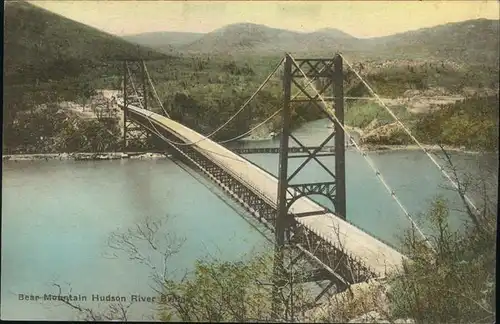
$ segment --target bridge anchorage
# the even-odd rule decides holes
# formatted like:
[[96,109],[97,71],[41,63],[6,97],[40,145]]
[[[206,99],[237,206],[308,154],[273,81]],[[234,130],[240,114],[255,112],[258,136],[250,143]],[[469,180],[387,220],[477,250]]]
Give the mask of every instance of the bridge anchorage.
[[[296,320],[292,305],[295,285],[314,282],[322,288],[315,299],[316,303],[325,295],[344,290],[349,286],[376,277],[380,277],[400,266],[404,256],[389,246],[346,221],[345,158],[345,144],[343,118],[343,59],[340,53],[330,59],[295,59],[289,54],[284,58],[264,83],[284,64],[284,73],[282,77],[284,94],[283,105],[272,117],[281,111],[282,123],[281,141],[279,151],[279,172],[277,177],[211,139],[214,134],[228,123],[231,119],[209,135],[204,136],[170,118],[158,99],[164,115],[143,108],[146,103],[139,101],[134,104],[128,101],[126,86],[123,99],[117,100],[118,104],[125,112],[128,119],[162,141],[177,158],[172,160],[180,166],[199,171],[248,211],[253,218],[269,230],[263,233],[275,246],[273,286],[274,290],[273,309],[275,314],[285,315],[291,321]],[[307,109],[319,109],[334,125],[334,132],[328,135],[319,146],[305,146],[290,130],[290,116],[297,103],[306,104]],[[297,182],[297,174],[313,161],[319,164],[329,176],[320,182]],[[332,203],[331,207],[325,207],[310,199],[310,195],[322,195]],[[289,173],[289,161],[299,156],[306,160],[295,170]],[[335,170],[328,169],[320,159],[334,157]],[[327,103],[321,94],[329,90],[335,95]],[[301,152],[290,152],[289,142],[296,142]],[[291,95],[292,87],[298,89],[303,98]],[[334,153],[326,144],[334,140]],[[312,95],[306,91],[308,85],[315,91]],[[131,78],[130,83],[136,94],[137,88]],[[245,109],[246,102],[238,112]]]

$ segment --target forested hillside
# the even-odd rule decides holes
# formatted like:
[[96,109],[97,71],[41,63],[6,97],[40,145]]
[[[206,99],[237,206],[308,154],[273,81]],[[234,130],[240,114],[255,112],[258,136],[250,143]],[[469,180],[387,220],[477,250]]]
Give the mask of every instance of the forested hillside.
[[[47,143],[57,141],[54,137],[66,128],[64,123],[69,123],[67,114],[59,113],[55,103],[67,100],[75,101],[90,97],[96,88],[107,86],[119,87],[121,63],[115,60],[126,57],[168,57],[151,49],[127,42],[119,38],[96,29],[60,16],[22,1],[9,1],[4,4],[5,17],[4,22],[4,93],[3,100],[4,150],[28,151],[53,150],[55,146]],[[89,132],[89,142],[97,136],[96,124]],[[46,111],[38,105],[47,104],[52,108]],[[80,125],[84,128],[90,126],[79,120]],[[104,125],[100,125],[103,133],[108,134]],[[86,147],[83,140],[81,147]]]
[[[382,49],[398,48],[406,54],[414,54],[421,50],[441,55],[442,59],[403,59],[396,56],[388,60],[374,58],[354,61],[356,68],[380,96],[391,98],[405,97],[409,91],[432,92],[470,97],[466,92],[498,89],[498,69],[487,60],[498,47],[498,36],[492,32],[499,21],[480,20],[457,23],[370,40],[360,40],[335,29],[322,30],[308,34],[286,31],[253,24],[237,24],[203,35],[191,34],[194,42],[182,45],[208,53],[171,55],[159,54],[149,48],[127,42],[122,39],[54,14],[24,2],[7,2],[5,6],[4,130],[9,134],[3,142],[16,151],[25,151],[28,144],[29,151],[50,150],[63,150],[62,146],[46,145],[40,138],[54,138],[62,134],[55,125],[67,119],[63,114],[60,119],[40,118],[46,114],[38,105],[47,103],[55,112],[58,102],[87,100],[95,94],[95,89],[120,89],[122,64],[114,60],[125,57],[162,58],[147,64],[163,105],[170,109],[174,118],[203,133],[210,133],[232,116],[260,85],[283,56],[272,52],[285,44],[291,48],[306,44],[304,51],[321,48],[331,49],[333,43],[383,53]],[[216,135],[216,139],[226,139],[240,135],[275,112],[281,105],[282,84],[279,71],[248,106],[246,110]],[[324,116],[316,109],[295,103],[293,108],[292,127]],[[369,96],[366,87],[357,80],[348,68],[346,72],[345,96]],[[369,124],[377,115],[370,115],[371,110],[359,103],[348,102],[354,106],[348,116],[354,127],[358,119]],[[446,38],[444,44],[456,51],[446,57],[442,51],[428,50]],[[243,50],[241,55],[220,54],[208,51],[210,48],[227,51],[234,47]],[[64,147],[64,150],[88,150],[98,147],[82,143]],[[264,128],[263,132],[279,131],[279,118],[275,118]],[[470,62],[456,62],[452,60],[457,52],[469,57]],[[160,46],[162,37],[175,37],[156,34],[150,36],[155,42],[152,46]],[[463,143],[456,137],[446,136],[450,145]],[[103,149],[117,149],[117,145],[98,146]],[[466,115],[474,120],[474,109]],[[469,44],[464,50],[460,49],[463,44]],[[81,136],[76,130],[72,136]],[[488,130],[486,134],[494,134],[493,130]],[[119,140],[114,132],[114,141]],[[83,126],[76,129],[88,129]]]
[[329,28],[307,33],[273,28],[262,25],[246,23],[229,25],[204,34],[194,33],[156,32],[127,36],[125,39],[166,51],[175,50],[182,53],[202,54],[259,55],[280,55],[284,52],[289,52],[297,54],[322,55],[329,55],[337,51],[341,51],[365,59],[384,59],[441,60],[471,64],[482,64],[498,66],[499,46],[499,20],[477,19],[415,30],[382,37],[360,39],[334,28]]

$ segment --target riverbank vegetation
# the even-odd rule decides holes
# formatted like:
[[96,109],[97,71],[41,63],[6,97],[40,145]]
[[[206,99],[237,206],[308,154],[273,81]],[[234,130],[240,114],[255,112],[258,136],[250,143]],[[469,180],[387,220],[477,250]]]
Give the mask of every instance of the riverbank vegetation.
[[432,223],[435,234],[428,239],[434,251],[424,242],[418,239],[415,231],[406,233],[405,252],[413,262],[406,264],[398,277],[391,282],[391,304],[392,312],[395,317],[413,318],[418,323],[487,323],[494,320],[496,307],[495,296],[496,252],[496,218],[493,210],[487,210],[478,227],[471,222],[466,228],[465,234],[452,229],[449,224],[450,214],[450,208],[445,201],[439,198],[432,205],[428,213],[428,218]]
[[426,143],[438,142],[446,145],[461,146],[468,148],[478,149],[482,151],[494,151],[498,149],[498,129],[499,107],[499,97],[496,95],[481,97],[477,96],[471,97],[453,104],[447,105],[436,111],[420,117],[415,123],[414,128],[417,138],[421,138]]
[[[421,143],[430,145],[441,144],[454,147],[463,147],[468,150],[489,151],[498,151],[498,133],[499,101],[498,95],[480,96],[476,95],[465,98],[454,103],[449,103],[425,113],[415,114],[409,113],[405,106],[390,107],[399,119]],[[378,104],[353,103],[347,110],[345,120],[346,124],[364,129],[365,134],[361,139],[364,144],[385,145],[414,145],[413,141],[396,122],[392,116],[382,107]]]
[[[209,56],[185,57],[147,63],[163,105],[176,120],[204,134],[211,133],[236,113],[258,87],[280,58],[271,57],[245,62],[227,58],[223,60]],[[69,116],[61,111],[50,118],[55,111],[39,107],[56,105],[62,101],[71,101],[84,104],[89,103],[99,87],[119,89],[120,79],[117,67],[111,67],[106,73],[89,81],[94,72],[51,84],[42,84],[35,87],[36,91],[26,91],[30,84],[7,87],[4,99],[4,130],[7,135],[4,139],[4,152],[34,153],[51,152],[60,152],[71,147],[79,151],[90,149],[108,150],[119,147],[119,137],[114,129],[106,123],[92,121],[78,121],[80,132],[95,131],[99,134],[82,137],[80,145],[72,144],[66,147],[40,142],[40,138],[56,138],[56,142],[72,141],[68,136],[77,134],[71,127],[75,122],[68,122]],[[464,146],[468,149],[495,150],[497,146],[498,95],[471,95],[460,101],[418,114],[410,113],[404,104],[392,108],[396,114],[422,143],[429,144],[439,143],[457,147]],[[379,104],[348,100],[346,106],[346,124],[364,129],[366,133],[379,128],[374,134],[363,139],[365,144],[392,145],[414,144],[397,125],[388,126],[395,121]],[[223,140],[241,135],[274,113],[282,104],[282,87],[278,71],[276,76],[262,89],[241,113],[216,134],[215,139]],[[367,78],[382,98],[401,94],[389,86],[395,82],[405,89],[425,89],[429,84],[442,86],[450,82],[451,75],[425,82],[423,86],[415,86],[422,81],[423,73],[415,77],[409,77],[406,70],[390,68],[368,74]],[[292,128],[299,127],[302,123],[324,117],[317,107],[293,102],[292,107]],[[352,75],[346,81],[346,96],[367,96],[362,86],[354,84]],[[268,132],[279,132],[280,118],[279,114],[265,126]],[[68,128],[63,132],[42,125],[48,123],[52,125],[60,123],[57,129]],[[154,110],[161,112],[159,105],[153,100],[149,100]],[[455,82],[462,82],[463,74],[457,72]],[[100,145],[95,144],[95,138],[102,138],[104,142]],[[391,131],[385,135],[383,126]],[[64,84],[76,84],[65,88]]]
[[[168,265],[171,257],[181,252],[183,240],[166,230],[161,221],[146,216],[144,222],[127,231],[114,233],[110,236],[109,247],[117,254],[148,266],[155,284],[153,288],[159,296],[157,319],[164,321],[186,321],[209,322],[235,321],[240,322],[269,322],[274,319],[280,322],[407,323],[492,323],[496,314],[495,280],[496,272],[496,200],[486,191],[470,190],[482,187],[481,182],[469,183],[460,180],[457,193],[462,199],[463,205],[451,206],[442,197],[437,197],[429,206],[424,219],[431,225],[425,230],[427,238],[423,239],[414,229],[408,229],[402,239],[402,251],[409,259],[400,270],[382,279],[377,279],[355,285],[341,293],[325,299],[321,305],[313,303],[315,295],[307,287],[296,284],[291,292],[285,283],[277,298],[284,306],[278,314],[272,313],[273,280],[273,261],[272,252],[255,252],[233,261],[228,261],[212,256],[201,259],[183,276],[175,275]],[[451,226],[454,208],[460,208],[469,218],[462,228]],[[110,309],[118,310],[109,319],[127,321],[127,305],[111,305]],[[465,195],[480,194],[481,199],[476,201],[479,213],[465,200]],[[101,315],[76,305],[71,306],[88,315],[88,319],[104,319]],[[292,279],[287,275],[279,279],[283,284]],[[454,180],[458,180],[455,166],[451,165]]]
[[[148,68],[163,106],[170,111],[175,119],[204,134],[210,133],[234,115],[259,86],[282,57],[276,54],[239,56],[206,54],[162,54],[143,46],[132,44],[113,36],[46,11],[24,2],[9,2],[6,6],[5,27],[4,112],[4,152],[37,153],[64,150],[111,149],[118,146],[115,130],[106,123],[91,121],[67,122],[71,115],[40,107],[58,105],[62,100],[87,104],[99,89],[121,89],[122,62],[116,61],[124,57],[158,58],[160,61],[148,61]],[[427,62],[407,60],[357,62],[355,66],[379,96],[392,98],[406,96],[408,91],[425,91],[438,89],[445,95],[463,94],[471,89],[477,92],[485,88],[498,90],[498,67],[485,63],[455,64],[446,58]],[[436,143],[492,150],[496,149],[496,125],[493,121],[498,115],[498,93],[495,97],[491,96],[469,96],[461,103],[452,104],[427,114],[410,114],[403,106],[395,108],[400,116],[424,143]],[[213,137],[217,140],[224,140],[241,135],[270,116],[282,106],[282,68],[239,115]],[[350,101],[347,106],[346,121],[348,125],[364,128],[374,121],[384,127],[391,119],[382,108]],[[316,107],[292,103],[292,128],[325,116]],[[368,89],[346,68],[345,96],[368,96]],[[390,136],[373,136],[365,142],[377,144],[405,144],[410,142],[402,131],[393,131]],[[280,119],[278,115],[265,126],[266,132],[279,132]],[[73,142],[69,145],[46,143],[48,137],[58,143]],[[159,112],[159,105],[152,99],[152,108]],[[83,135],[78,145],[71,137]],[[77,132],[73,126],[79,123]],[[52,117],[46,115],[57,113]],[[103,143],[95,144],[102,139]]]
[[[71,147],[80,152],[88,149],[107,150],[118,149],[119,137],[114,125],[100,121],[76,121],[65,112],[52,108],[62,101],[88,103],[94,95],[98,85],[85,82],[73,91],[56,86],[48,87],[46,91],[20,93],[26,86],[13,90],[7,87],[4,99],[4,152],[37,153],[63,152]],[[179,64],[171,65],[153,65],[152,77],[157,83],[157,90],[165,108],[169,110],[173,118],[203,134],[210,133],[220,126],[238,111],[265,77],[262,66],[253,67],[239,62],[219,62],[215,59],[175,59]],[[469,149],[495,151],[497,146],[498,95],[482,96],[474,94],[454,103],[449,103],[425,113],[410,113],[404,104],[391,107],[398,117],[423,144],[442,144]],[[364,144],[389,145],[403,145],[414,144],[384,108],[377,104],[358,101],[347,101],[345,124],[360,128],[369,136],[362,138]],[[274,79],[251,101],[245,109],[215,136],[215,140],[223,140],[241,135],[273,114],[282,104],[280,80]],[[292,128],[298,127],[305,122],[325,117],[316,107],[292,103]],[[84,143],[64,146],[41,142],[39,138],[53,138],[57,142],[75,141],[68,136],[76,136],[75,127],[79,129]],[[279,132],[280,118],[279,114],[265,126],[268,132]],[[118,88],[119,76],[107,77],[109,88]],[[354,87],[345,96],[351,96],[357,91]],[[102,145],[92,142],[102,137]],[[162,111],[151,101],[155,111]],[[373,86],[379,87],[384,83],[380,81]],[[97,134],[86,136],[87,131]]]
[[[299,290],[292,299],[282,298],[282,302],[289,302],[287,311],[278,315],[280,321],[291,322],[291,312],[299,322],[382,322],[387,321],[399,323],[489,323],[495,318],[496,308],[495,290],[496,258],[496,219],[494,206],[484,205],[479,216],[467,205],[463,206],[470,218],[464,229],[453,229],[449,223],[451,206],[439,196],[430,205],[425,218],[430,224],[428,241],[424,241],[413,229],[406,232],[403,242],[403,251],[410,259],[400,271],[379,282],[370,282],[358,292],[335,295],[319,307],[311,308],[313,297],[308,291],[300,291],[300,284],[293,287]],[[267,283],[261,279],[265,273],[270,274],[269,270],[272,260],[258,263],[265,258],[257,257],[247,262],[223,262],[216,260],[198,265],[193,275],[178,285],[166,285],[163,294],[176,296],[161,306],[167,308],[159,312],[164,320],[179,318],[185,321],[268,321],[272,318],[270,310],[272,288],[269,284],[271,276],[267,277]],[[267,272],[261,267],[268,264]]]
[[57,104],[49,104],[36,107],[29,110],[16,112],[11,123],[4,123],[3,150],[4,154],[62,153],[79,152],[111,152],[119,150],[120,131],[117,119],[113,118],[89,119],[83,119],[62,109]]

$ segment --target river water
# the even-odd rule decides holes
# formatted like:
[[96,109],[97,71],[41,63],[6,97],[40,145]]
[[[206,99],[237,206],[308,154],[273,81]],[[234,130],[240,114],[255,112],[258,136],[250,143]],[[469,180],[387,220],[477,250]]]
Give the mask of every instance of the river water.
[[[241,210],[219,198],[220,192],[205,180],[195,178],[168,159],[154,160],[90,161],[9,161],[3,163],[2,207],[1,319],[72,320],[77,314],[67,306],[55,301],[41,301],[44,294],[58,294],[58,289],[54,284],[60,285],[63,293],[88,297],[79,304],[102,311],[109,303],[92,301],[92,295],[125,297],[129,303],[131,295],[156,296],[149,286],[152,282],[148,266],[131,259],[119,251],[114,255],[107,242],[111,233],[125,231],[151,217],[162,221],[161,233],[173,233],[184,241],[180,249],[168,262],[169,275],[179,279],[199,258],[216,257],[226,260],[235,260],[255,250],[268,247],[267,242],[241,215]],[[349,221],[394,246],[398,246],[402,231],[409,227],[409,222],[360,154],[350,148],[346,154],[347,194],[347,212]],[[369,154],[387,181],[410,213],[422,224],[418,214],[425,211],[431,199],[438,194],[442,194],[457,207],[458,195],[441,187],[445,182],[437,169],[422,152],[398,151]],[[328,132],[325,121],[317,121],[306,125],[294,133],[309,145],[318,144]],[[477,174],[489,160],[484,156],[455,154],[454,159],[461,168]],[[155,314],[154,303],[140,300],[131,306],[128,317],[132,320],[146,320]],[[278,167],[278,155],[252,154],[247,157],[276,175]],[[310,165],[297,178],[306,181],[325,180],[326,173],[316,165]],[[246,145],[261,146],[278,145],[276,140],[256,142]],[[20,300],[19,294],[41,296],[38,301]],[[329,168],[335,166],[332,158],[323,159]],[[462,216],[454,213],[453,224],[459,224]],[[157,264],[157,259],[151,254],[152,264]],[[151,249],[142,250],[146,257]],[[492,186],[498,183],[490,178]],[[296,165],[301,161],[295,161],[290,165]]]

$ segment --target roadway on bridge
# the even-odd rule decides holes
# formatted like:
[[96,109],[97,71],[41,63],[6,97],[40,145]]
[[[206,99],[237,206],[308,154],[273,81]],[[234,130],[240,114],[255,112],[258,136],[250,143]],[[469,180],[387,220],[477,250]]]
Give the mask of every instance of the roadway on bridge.
[[[402,260],[407,258],[396,250],[353,225],[330,213],[296,218],[298,222],[334,246],[344,250],[361,261],[380,277],[384,277],[402,265]],[[129,105],[128,109],[132,112],[145,117],[154,123],[157,128],[162,127],[175,135],[186,143],[194,143],[192,147],[223,168],[232,172],[246,182],[247,187],[266,200],[274,202],[276,207],[278,187],[278,179],[248,161],[244,158],[189,128],[168,118],[146,110]],[[315,211],[324,211],[324,208],[309,198],[303,196],[291,206],[290,212],[296,214]]]

